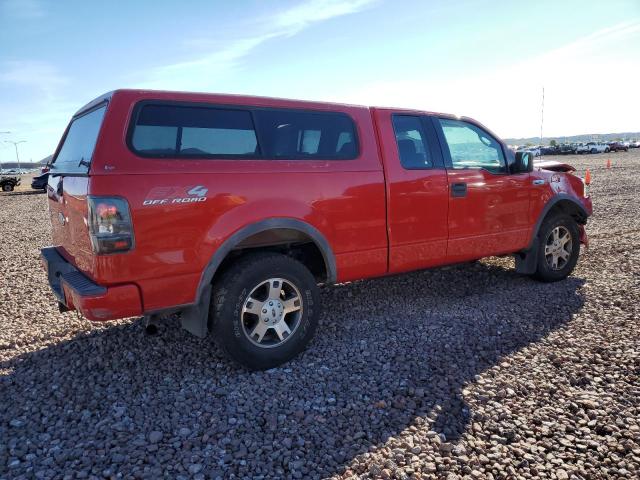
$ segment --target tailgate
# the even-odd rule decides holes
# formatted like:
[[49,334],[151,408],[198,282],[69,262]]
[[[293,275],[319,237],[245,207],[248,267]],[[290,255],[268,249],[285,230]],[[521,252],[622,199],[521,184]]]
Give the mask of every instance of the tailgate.
[[86,199],[88,192],[89,177],[50,176],[47,187],[53,244],[67,260],[73,264],[80,270],[90,274],[92,270],[92,249],[87,224],[87,213],[88,209]]
[[90,183],[90,169],[91,161],[108,103],[104,102],[76,115],[69,124],[51,164],[47,190],[53,241],[60,253],[80,270],[93,277],[94,260],[87,222],[88,207],[87,200]]

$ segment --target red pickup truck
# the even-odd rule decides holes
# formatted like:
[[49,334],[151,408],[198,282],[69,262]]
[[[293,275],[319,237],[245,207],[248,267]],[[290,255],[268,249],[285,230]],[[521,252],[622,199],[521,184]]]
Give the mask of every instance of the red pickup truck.
[[47,188],[54,246],[42,249],[42,260],[61,310],[78,310],[91,321],[177,313],[184,328],[201,337],[210,331],[229,356],[251,369],[271,368],[292,358],[308,344],[317,326],[320,306],[318,285],[339,283],[473,260],[492,255],[515,255],[516,270],[544,281],[562,280],[573,270],[586,237],[584,226],[593,209],[583,181],[561,165],[549,164],[534,169],[531,153],[512,153],[498,137],[470,118],[414,110],[381,108],[244,96],[128,90],[117,90],[96,99],[75,113],[53,157]]

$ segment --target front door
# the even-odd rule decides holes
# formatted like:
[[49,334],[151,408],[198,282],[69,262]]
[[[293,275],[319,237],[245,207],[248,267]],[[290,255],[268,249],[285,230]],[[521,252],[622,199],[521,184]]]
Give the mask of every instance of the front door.
[[441,142],[447,173],[449,192],[448,238],[447,257],[449,262],[470,260],[492,255],[512,253],[525,247],[528,239],[529,229],[529,173],[509,174],[505,146],[478,124],[456,118],[432,117]]

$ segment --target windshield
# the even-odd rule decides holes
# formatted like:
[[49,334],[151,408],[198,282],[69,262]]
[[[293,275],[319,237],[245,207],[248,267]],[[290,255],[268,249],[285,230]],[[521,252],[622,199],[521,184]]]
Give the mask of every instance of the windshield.
[[63,144],[57,156],[53,159],[51,167],[52,173],[87,173],[88,171],[98,135],[106,109],[106,104],[101,107],[91,111],[73,120],[69,128]]

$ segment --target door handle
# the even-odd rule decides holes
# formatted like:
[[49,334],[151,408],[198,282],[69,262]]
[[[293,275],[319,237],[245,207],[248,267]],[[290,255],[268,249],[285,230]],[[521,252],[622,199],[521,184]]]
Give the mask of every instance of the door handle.
[[453,183],[451,186],[451,196],[454,197],[466,197],[467,191],[467,184],[465,183]]
[[532,181],[533,186],[534,185],[543,185],[545,184],[545,180],[541,179],[536,179]]

